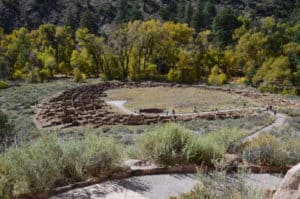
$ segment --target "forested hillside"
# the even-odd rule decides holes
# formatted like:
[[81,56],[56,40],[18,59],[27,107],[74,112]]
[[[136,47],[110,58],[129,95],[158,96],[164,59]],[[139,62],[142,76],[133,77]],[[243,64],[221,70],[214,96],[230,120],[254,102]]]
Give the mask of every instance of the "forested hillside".
[[[94,32],[110,29],[116,25],[114,24],[125,22],[136,19],[147,19],[152,18],[165,20],[171,20],[177,22],[183,22],[191,24],[195,29],[205,28],[209,27],[217,12],[225,8],[232,8],[239,14],[245,14],[253,18],[257,18],[271,16],[275,18],[293,20],[298,18],[295,15],[297,11],[297,0],[204,0],[111,0],[46,0],[0,0],[0,26],[4,28],[6,32],[11,32],[14,28],[25,27],[29,29],[34,29],[45,23],[52,23],[56,25],[66,25],[75,28],[87,26]],[[202,16],[202,23],[198,20]]]
[[123,0],[113,1],[43,1],[34,0],[26,1],[2,0],[0,20],[3,28],[0,33],[0,87],[6,87],[5,80],[26,80],[30,82],[44,82],[58,75],[73,76],[75,81],[82,81],[89,77],[101,77],[105,79],[169,81],[183,83],[195,83],[199,82],[217,85],[225,84],[232,81],[257,87],[263,91],[280,92],[284,94],[294,94],[299,93],[300,78],[300,25],[299,21],[300,5],[299,1],[207,1],[127,1]]

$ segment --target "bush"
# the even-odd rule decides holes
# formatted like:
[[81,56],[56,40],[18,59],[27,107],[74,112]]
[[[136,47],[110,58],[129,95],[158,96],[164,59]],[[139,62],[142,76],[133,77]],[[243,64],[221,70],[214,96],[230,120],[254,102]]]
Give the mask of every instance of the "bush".
[[235,83],[242,85],[243,84],[247,84],[247,78],[245,77],[239,77],[241,78],[237,78],[235,81]]
[[182,194],[176,199],[239,199],[243,198],[260,199],[265,199],[265,193],[261,190],[248,185],[245,181],[245,172],[241,171],[236,175],[227,175],[224,169],[228,165],[223,161],[213,161],[216,169],[214,171],[207,173],[206,172],[202,173],[198,173],[199,180],[201,183],[189,193]]
[[28,193],[36,193],[50,188],[55,186],[59,179],[65,179],[61,182],[72,182],[86,179],[92,175],[97,175],[106,174],[114,170],[120,164],[122,155],[120,147],[112,139],[108,138],[99,137],[95,135],[91,135],[81,140],[76,140],[60,142],[56,137],[45,137],[36,141],[35,143],[17,148],[8,149],[0,158],[0,196],[6,196],[10,198],[17,195]]
[[27,78],[26,78],[28,82],[33,83],[39,83],[39,70],[37,69],[33,69],[27,76]]
[[180,71],[172,68],[172,70],[171,68],[168,74],[168,77],[167,77],[169,81],[175,82],[179,82],[181,81],[181,77],[182,75]]
[[8,88],[8,84],[4,81],[0,81],[0,89],[4,89]]
[[216,159],[220,159],[224,153],[229,152],[233,153],[237,152],[240,147],[242,138],[247,134],[236,129],[222,129],[217,131],[213,132],[200,136],[194,138],[190,145],[188,145],[185,152],[189,161],[198,164],[206,163],[207,164],[212,164],[212,160]]
[[146,158],[150,157],[151,159],[160,164],[167,165],[172,165],[181,163],[186,162],[186,158],[184,152],[186,147],[191,141],[191,135],[189,131],[181,126],[177,124],[167,124],[161,127],[160,127],[153,132],[148,133],[144,135],[138,140],[139,144],[139,148]]
[[74,82],[81,83],[79,82],[84,82],[86,79],[87,78],[85,74],[80,71],[80,69],[76,68],[74,70]]
[[223,146],[218,144],[215,140],[211,140],[204,136],[196,137],[195,135],[195,137],[190,144],[186,146],[185,151],[186,156],[188,161],[194,163],[198,165],[200,165],[203,163],[211,165],[213,159],[217,159],[221,158],[225,151]]
[[145,158],[149,157],[156,162],[160,164],[167,165],[172,165],[186,163],[191,163],[200,165],[202,164],[211,165],[211,161],[216,158],[220,158],[226,152],[228,148],[232,147],[233,149],[238,148],[231,145],[237,146],[241,138],[245,136],[245,134],[234,129],[225,129],[218,131],[199,136],[191,134],[189,130],[179,125],[170,123],[158,128],[153,132],[148,133],[142,136],[140,140],[138,140],[138,146]]
[[292,89],[283,89],[281,92],[282,95],[289,95],[296,96],[297,94],[297,90],[294,88],[290,88]]
[[254,139],[248,143],[247,144],[243,150],[243,157],[249,162],[255,164],[267,166],[281,166],[285,165],[288,161],[288,153],[286,150],[285,146],[277,140],[275,136],[269,135],[263,135],[259,137]]
[[99,174],[108,173],[114,170],[118,166],[120,165],[121,159],[121,147],[119,147],[115,141],[110,138],[100,137],[92,135],[87,137],[83,140],[75,140],[68,142],[64,144],[64,155],[63,159],[67,174],[74,180],[80,180],[88,177],[90,171]]
[[14,126],[12,122],[11,122],[6,114],[0,111],[0,153],[4,148],[5,150],[6,146],[10,144],[11,141],[12,143],[12,137],[14,137],[14,131],[13,133]]
[[228,81],[228,77],[220,70],[218,66],[214,66],[211,72],[211,73],[208,78],[208,84],[213,85],[223,85],[227,83]]
[[300,162],[300,138],[289,138],[288,140],[284,142],[285,147],[288,153],[288,162],[286,163],[290,164],[295,165]]
[[17,149],[11,149],[6,152],[1,158],[1,170],[0,174],[1,188],[0,193],[5,194],[9,196],[27,193],[35,193],[46,189],[52,186],[57,178],[61,175],[63,170],[62,161],[62,152],[61,148],[56,139],[52,138],[44,138],[29,146],[21,147]]
[[17,70],[13,73],[12,78],[15,80],[20,80],[24,79],[25,76],[21,70]]
[[47,81],[48,81],[50,74],[50,73],[48,69],[43,69],[39,71],[39,82],[43,83]]

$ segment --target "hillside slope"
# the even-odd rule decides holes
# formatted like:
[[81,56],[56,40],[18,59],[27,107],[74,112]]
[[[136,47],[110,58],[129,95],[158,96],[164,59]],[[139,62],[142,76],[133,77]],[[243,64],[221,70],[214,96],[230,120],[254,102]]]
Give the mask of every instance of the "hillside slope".
[[49,0],[45,1],[41,0],[0,0],[0,27],[4,28],[7,33],[14,29],[19,27],[24,26],[30,29],[37,28],[40,24],[47,23],[53,23],[57,25],[68,25],[76,28],[81,25],[89,24],[93,28],[95,32],[109,24],[113,24],[134,19],[144,19],[153,18],[165,20],[182,21],[189,15],[193,15],[199,6],[202,6],[210,12],[214,13],[226,7],[231,8],[241,13],[257,17],[270,16],[277,18],[288,18],[295,13],[295,8],[298,0],[199,0],[191,0],[191,4],[186,0]]

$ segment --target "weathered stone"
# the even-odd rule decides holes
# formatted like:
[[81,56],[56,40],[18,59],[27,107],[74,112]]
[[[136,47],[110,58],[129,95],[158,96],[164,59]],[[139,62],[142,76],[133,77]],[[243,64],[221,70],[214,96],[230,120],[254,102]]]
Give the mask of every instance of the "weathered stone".
[[273,197],[273,199],[300,199],[300,163],[294,167],[288,171],[288,172],[281,183],[278,189],[275,193]]

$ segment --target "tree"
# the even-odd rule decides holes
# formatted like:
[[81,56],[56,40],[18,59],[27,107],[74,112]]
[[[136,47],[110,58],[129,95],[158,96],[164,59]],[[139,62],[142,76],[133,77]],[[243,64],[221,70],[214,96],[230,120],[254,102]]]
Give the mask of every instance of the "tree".
[[216,15],[217,12],[215,7],[214,4],[213,5],[210,1],[206,1],[203,10],[204,19],[205,23],[205,27],[207,30],[210,26],[213,20]]
[[216,43],[222,47],[223,47],[233,43],[232,35],[234,31],[234,30],[242,25],[240,21],[239,22],[234,12],[230,9],[224,9],[223,11],[219,12],[215,18],[214,18],[212,26],[214,34],[215,34],[215,39]]
[[[26,68],[24,68],[28,65],[30,56],[32,52],[32,44],[30,40],[29,33],[29,31],[25,28],[21,28],[16,30],[15,30],[10,34],[6,36],[3,43],[3,47],[4,53],[2,59],[3,59],[3,63],[8,63],[12,76],[12,78],[22,78],[23,76],[22,72],[25,72]],[[16,73],[18,73],[21,75],[16,75]]]
[[191,26],[198,32],[203,28],[205,27],[205,16],[203,11],[204,9],[204,5],[202,1],[204,0],[198,0],[196,9],[193,14],[192,17],[191,22]]
[[142,20],[143,18],[143,16],[140,10],[140,7],[138,3],[139,2],[135,2],[130,12],[130,18],[129,18],[131,21],[136,20]]
[[88,65],[88,69],[87,67],[85,74],[92,75],[96,77],[99,77],[100,73],[105,73],[109,72],[110,69],[105,50],[106,46],[104,42],[104,39],[93,34],[88,33],[88,29],[84,28],[85,29],[78,29],[76,33],[76,40],[78,43],[80,53],[81,57],[84,57]]
[[216,67],[215,65],[211,71],[211,75],[210,73],[208,80],[208,83],[214,85],[222,85],[226,83],[227,83],[228,79],[225,73],[221,72],[223,71],[221,70],[220,69],[216,64]]
[[188,3],[187,5],[186,3],[184,18],[183,22],[189,24],[187,25],[191,25],[191,21],[193,13],[192,5],[191,0],[189,0]]
[[116,22],[119,23],[123,23],[127,21],[129,16],[128,9],[128,7],[127,0],[118,0],[117,5],[117,9]]
[[91,32],[93,33],[97,33],[97,30],[98,28],[95,16],[91,11],[87,10],[86,10],[81,14],[80,19],[79,27],[82,28],[86,28]]
[[253,82],[257,85],[263,84],[265,86],[274,85],[279,87],[290,86],[292,85],[290,80],[292,76],[290,68],[290,62],[288,58],[289,57],[281,56],[277,58],[271,58],[264,62],[263,66],[259,69],[258,70],[256,74],[253,78]]
[[186,1],[184,0],[178,0],[177,7],[177,12],[176,21],[182,23],[184,22],[185,14]]

